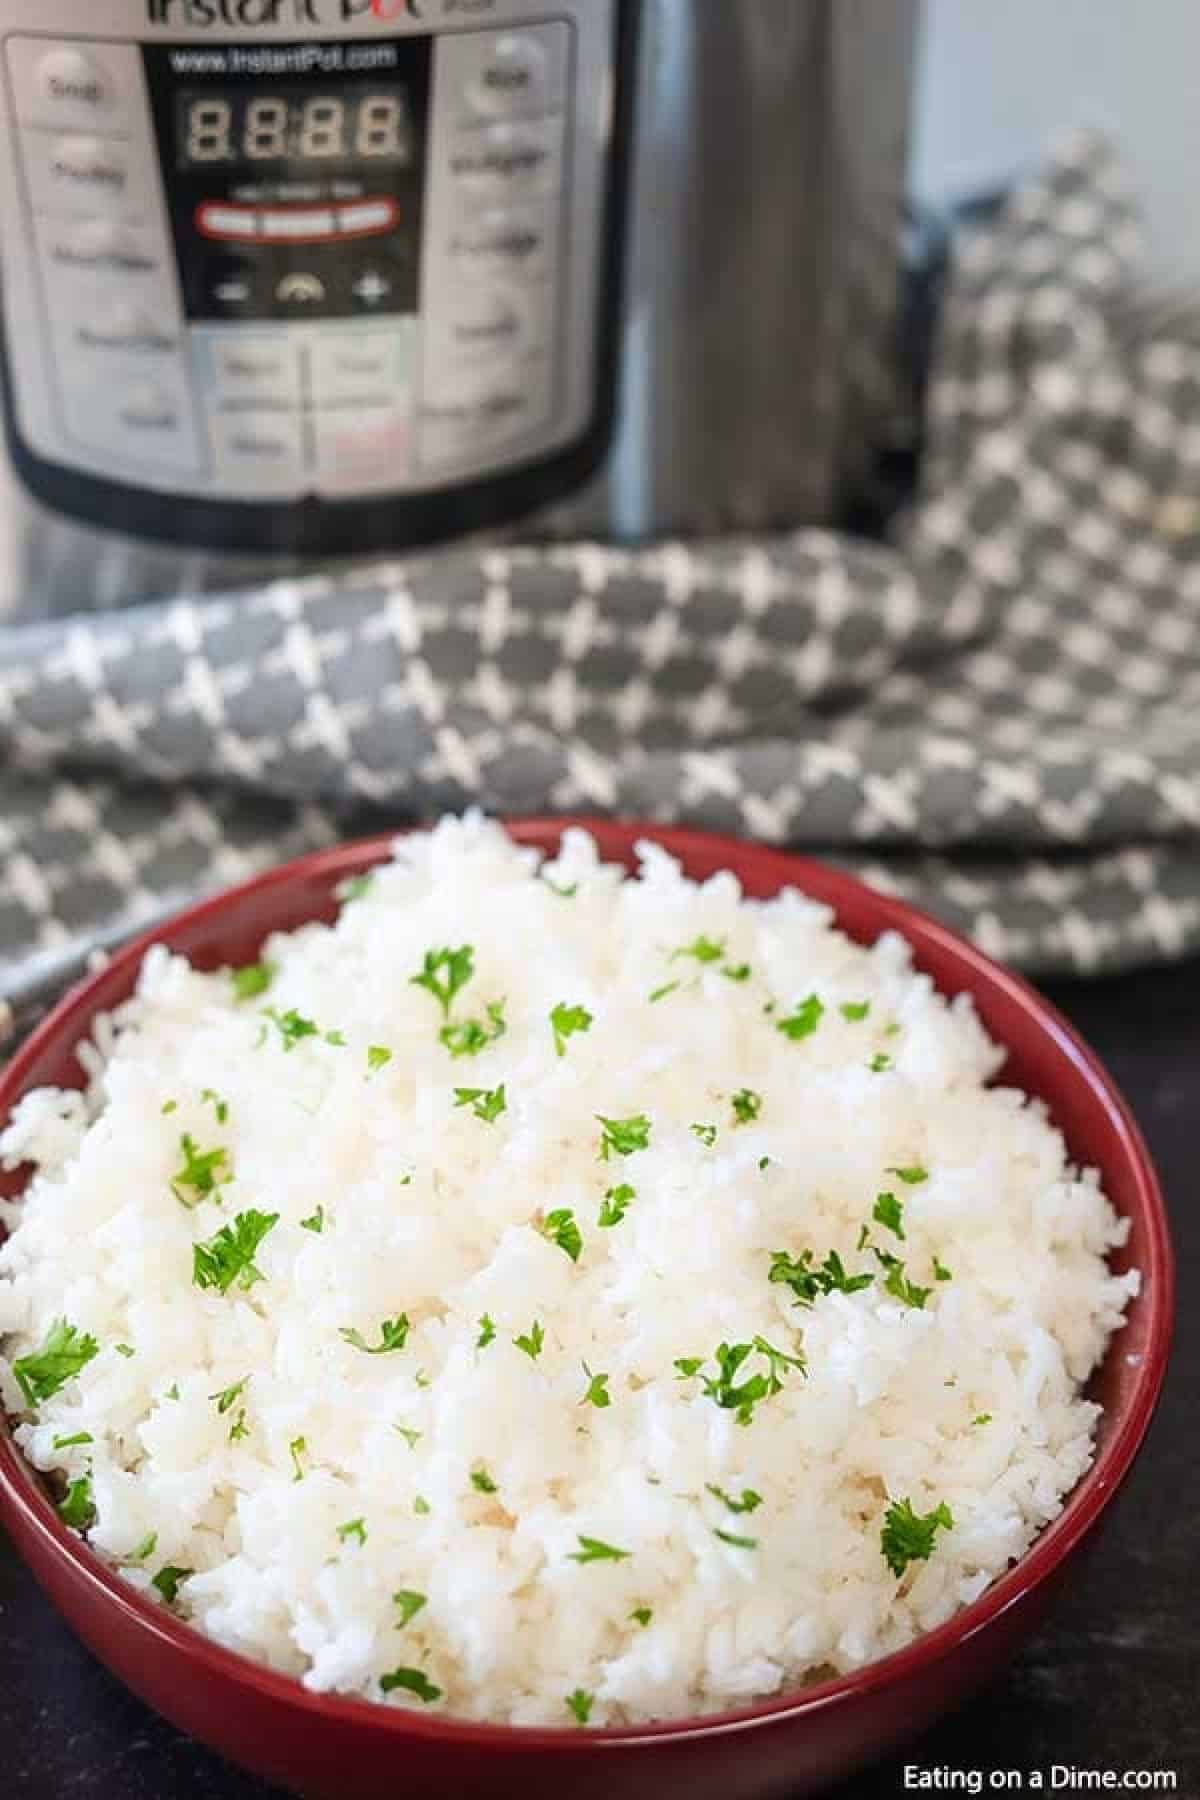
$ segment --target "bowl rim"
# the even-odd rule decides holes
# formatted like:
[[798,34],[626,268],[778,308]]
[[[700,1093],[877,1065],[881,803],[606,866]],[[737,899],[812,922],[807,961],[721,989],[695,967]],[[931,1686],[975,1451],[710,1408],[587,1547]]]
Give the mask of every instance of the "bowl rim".
[[[1062,1014],[1026,981],[926,912],[830,864],[748,839],[649,821],[574,815],[525,815],[497,820],[516,843],[548,853],[566,829],[580,828],[594,836],[606,861],[647,839],[682,859],[701,853],[739,875],[750,864],[781,887],[815,888],[836,917],[848,897],[869,901],[881,929],[900,932],[917,954],[930,947],[956,958],[966,986],[985,985],[1006,995],[1062,1049],[1109,1115],[1131,1174],[1148,1237],[1142,1272],[1148,1310],[1146,1342],[1132,1395],[1110,1439],[1023,1556],[967,1605],[912,1642],[853,1671],[742,1707],[630,1726],[521,1726],[389,1706],[363,1698],[312,1692],[301,1681],[222,1645],[141,1595],[61,1521],[13,1439],[9,1422],[0,1410],[0,1515],[12,1513],[45,1555],[84,1583],[100,1606],[112,1606],[186,1663],[320,1720],[502,1753],[634,1747],[741,1732],[838,1709],[935,1666],[994,1623],[1055,1573],[1096,1525],[1133,1463],[1156,1409],[1168,1362],[1175,1307],[1175,1266],[1165,1202],[1150,1153],[1130,1108],[1100,1060]],[[130,939],[97,969],[67,990],[0,1072],[0,1120],[7,1118],[31,1065],[64,1036],[74,1045],[81,1035],[75,1021],[106,987],[122,988],[151,946],[221,921],[249,900],[304,880],[330,885],[387,859],[397,841],[428,828],[414,825],[318,849],[206,896]]]

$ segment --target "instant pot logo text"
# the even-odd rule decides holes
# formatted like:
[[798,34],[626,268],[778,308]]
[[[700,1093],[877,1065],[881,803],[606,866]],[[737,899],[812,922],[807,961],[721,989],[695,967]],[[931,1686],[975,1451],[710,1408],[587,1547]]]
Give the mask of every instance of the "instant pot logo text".
[[155,26],[198,28],[211,26],[257,28],[276,26],[288,29],[304,25],[322,26],[374,19],[384,24],[407,17],[422,17],[423,0],[147,0],[148,23]]

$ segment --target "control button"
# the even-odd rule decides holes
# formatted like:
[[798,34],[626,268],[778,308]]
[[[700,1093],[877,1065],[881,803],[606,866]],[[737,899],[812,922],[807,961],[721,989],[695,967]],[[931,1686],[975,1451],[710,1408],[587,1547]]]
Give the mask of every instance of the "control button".
[[549,411],[549,370],[543,361],[535,366],[488,379],[459,383],[444,392],[427,392],[419,417],[421,462],[434,465],[450,462],[469,464],[501,443],[524,436],[544,423]]
[[322,490],[331,493],[388,492],[404,485],[411,469],[412,431],[406,411],[395,407],[383,407],[373,410],[355,409],[345,413],[319,413],[316,417],[316,443]]
[[58,371],[65,426],[71,439],[103,455],[106,473],[118,469],[123,461],[175,471],[197,469],[198,457],[189,394],[178,364],[170,362],[148,379],[134,359],[116,356],[100,378],[92,356],[68,348],[59,358]]
[[203,236],[220,239],[256,240],[259,235],[259,215],[253,208],[213,203],[203,203],[197,208],[195,217],[197,229]]
[[55,108],[81,109],[97,115],[107,113],[114,104],[115,96],[113,84],[104,68],[91,56],[80,49],[65,47],[49,51],[36,66],[37,90],[42,99]]
[[302,482],[304,466],[302,426],[298,416],[272,412],[219,414],[211,420],[213,447],[218,477],[225,485],[244,483],[248,491],[287,491],[295,489]]
[[367,310],[377,310],[385,302],[392,292],[392,282],[377,269],[369,268],[353,283],[352,292],[356,301]]
[[150,164],[144,157],[136,160],[131,146],[89,134],[55,135],[37,130],[22,133],[22,147],[30,182],[35,213],[59,217],[80,214],[92,219],[136,219],[151,213]]
[[166,330],[148,313],[129,303],[119,302],[91,317],[77,320],[74,329],[74,340],[77,346],[89,350],[116,351],[138,354],[172,352],[178,349],[178,338],[174,332]]
[[321,305],[326,297],[325,285],[320,278],[308,272],[294,271],[284,276],[278,283],[275,291],[277,300],[282,303],[295,305],[302,310]]
[[365,236],[390,231],[398,222],[400,214],[398,204],[393,200],[384,198],[340,206],[337,215],[337,228],[340,236]]
[[498,274],[527,281],[536,279],[543,274],[547,263],[548,231],[545,219],[533,210],[491,211],[478,219],[462,224],[450,240],[450,254],[462,274],[470,278],[489,277]]
[[333,209],[288,208],[264,210],[259,219],[259,234],[266,239],[286,239],[294,241],[314,241],[333,236],[336,228]]
[[157,383],[136,383],[123,394],[118,404],[118,419],[130,432],[151,434],[176,431],[180,420],[180,410],[175,398]]
[[407,398],[411,386],[412,336],[410,329],[400,326],[379,331],[362,330],[320,334],[312,340],[310,365],[313,401],[317,408],[369,407],[381,404],[393,405]]
[[468,92],[468,99],[475,110],[493,116],[539,111],[544,107],[547,93],[547,56],[542,44],[533,35],[506,33],[490,42]]
[[78,223],[52,227],[44,235],[44,254],[47,261],[58,269],[90,274],[146,275],[160,273],[163,264],[156,236],[108,221],[86,220]]
[[300,387],[298,360],[294,347],[276,337],[245,335],[238,331],[231,334],[222,333],[213,351],[217,395],[224,410],[266,405],[288,408],[299,405]]
[[531,339],[533,323],[527,299],[512,294],[491,291],[477,294],[468,292],[458,297],[452,311],[437,323],[435,333],[448,362],[513,359],[527,348]]
[[51,178],[64,191],[76,197],[100,193],[124,200],[128,192],[130,179],[128,157],[120,147],[95,137],[78,136],[61,138],[52,151],[48,167]]
[[497,200],[543,192],[561,181],[562,124],[561,120],[494,125],[460,135],[450,148],[448,159],[449,171],[463,190],[472,196]]

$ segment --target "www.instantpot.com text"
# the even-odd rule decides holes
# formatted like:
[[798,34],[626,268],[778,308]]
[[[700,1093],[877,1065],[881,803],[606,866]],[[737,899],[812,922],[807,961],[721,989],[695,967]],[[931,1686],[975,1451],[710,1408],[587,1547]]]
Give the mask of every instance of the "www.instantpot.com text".
[[233,75],[268,76],[317,73],[327,75],[385,70],[396,67],[399,59],[397,45],[391,41],[361,43],[235,46],[216,48],[181,48],[170,51],[170,66],[176,75],[221,77]]

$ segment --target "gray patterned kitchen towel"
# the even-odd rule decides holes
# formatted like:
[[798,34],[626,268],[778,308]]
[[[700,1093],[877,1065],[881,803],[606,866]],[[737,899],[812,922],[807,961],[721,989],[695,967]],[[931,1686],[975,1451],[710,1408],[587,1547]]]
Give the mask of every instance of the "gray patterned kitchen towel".
[[1200,351],[1183,337],[1134,330],[1126,298],[1137,255],[1134,213],[1104,143],[1078,138],[955,253],[930,387],[926,453],[918,497],[886,548],[807,529],[766,540],[448,550],[361,573],[0,632],[0,950],[8,992],[97,932],[107,937],[193,894],[354,830],[408,822],[475,801],[494,811],[615,812],[710,826],[833,856],[967,930],[989,951],[1037,970],[1101,970],[1200,947]]

